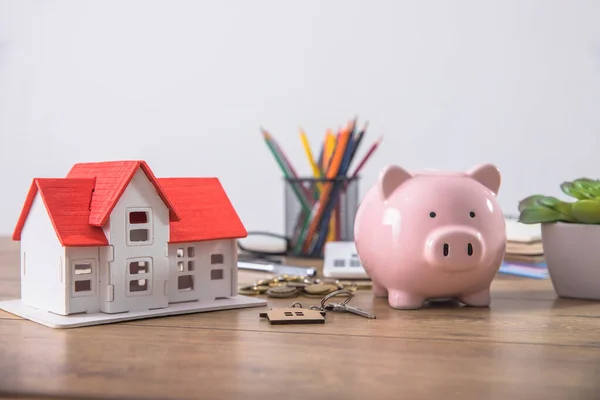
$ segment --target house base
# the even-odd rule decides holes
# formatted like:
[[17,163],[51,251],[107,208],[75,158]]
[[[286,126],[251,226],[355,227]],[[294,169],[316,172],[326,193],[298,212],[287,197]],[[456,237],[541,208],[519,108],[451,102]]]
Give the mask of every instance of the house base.
[[64,316],[26,306],[22,303],[21,299],[10,300],[0,302],[0,309],[15,315],[52,328],[72,328],[97,325],[150,318],[213,311],[265,306],[268,302],[264,299],[240,295],[228,298],[217,299],[213,301],[191,302],[171,304],[167,308],[135,312],[130,312],[114,314],[99,313],[87,314],[86,313]]

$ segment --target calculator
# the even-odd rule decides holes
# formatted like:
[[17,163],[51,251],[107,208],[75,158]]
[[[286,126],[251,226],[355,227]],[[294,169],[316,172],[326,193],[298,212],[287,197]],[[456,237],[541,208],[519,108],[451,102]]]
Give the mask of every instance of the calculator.
[[336,241],[334,242],[327,242],[324,249],[324,255],[323,274],[325,278],[344,279],[370,279],[365,271],[358,256],[354,241],[348,241],[346,242]]

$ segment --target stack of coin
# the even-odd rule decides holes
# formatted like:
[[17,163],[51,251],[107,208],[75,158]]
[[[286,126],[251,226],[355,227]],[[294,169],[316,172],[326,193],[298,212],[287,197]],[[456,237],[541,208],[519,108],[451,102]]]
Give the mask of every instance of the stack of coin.
[[286,298],[295,297],[301,294],[307,297],[322,297],[337,290],[343,289],[348,290],[353,292],[362,289],[367,289],[371,287],[370,282],[367,282],[359,284],[355,282],[347,281],[340,282],[334,279],[311,279],[300,276],[294,276],[282,275],[269,279],[259,280],[252,285],[244,286],[239,288],[238,293],[242,295],[258,295],[265,294],[270,297],[279,298]]
[[339,285],[335,283],[328,283],[325,282],[321,283],[317,283],[308,285],[303,288],[303,295],[307,297],[322,297],[330,293],[340,289]]
[[278,298],[287,298],[296,297],[298,294],[298,289],[293,287],[285,286],[274,286],[276,287],[271,287],[266,293],[269,297]]

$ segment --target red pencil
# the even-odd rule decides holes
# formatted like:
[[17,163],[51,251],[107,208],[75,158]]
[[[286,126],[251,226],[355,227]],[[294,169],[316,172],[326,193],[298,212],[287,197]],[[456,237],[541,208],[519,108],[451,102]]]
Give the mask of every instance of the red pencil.
[[365,156],[361,161],[351,176],[351,179],[356,178],[361,170],[368,160],[378,147],[383,139],[383,137],[380,137],[371,147]]

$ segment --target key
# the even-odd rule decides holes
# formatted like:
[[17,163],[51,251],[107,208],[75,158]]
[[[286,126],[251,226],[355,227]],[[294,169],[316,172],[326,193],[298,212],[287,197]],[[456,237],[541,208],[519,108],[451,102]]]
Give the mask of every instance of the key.
[[376,315],[364,310],[351,306],[347,306],[347,305],[343,307],[345,307],[347,312],[349,312],[366,318],[371,319],[376,319]]
[[323,308],[328,311],[339,312],[347,312],[364,317],[370,319],[376,319],[375,315],[364,310],[354,307],[342,304],[330,303]]

